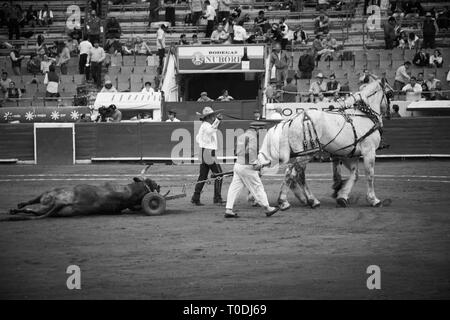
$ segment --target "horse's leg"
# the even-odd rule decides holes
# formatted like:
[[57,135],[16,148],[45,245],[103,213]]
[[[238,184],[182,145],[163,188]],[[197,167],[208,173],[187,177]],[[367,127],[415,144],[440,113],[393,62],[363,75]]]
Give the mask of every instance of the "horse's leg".
[[382,202],[376,197],[374,189],[374,177],[375,155],[375,150],[373,150],[363,156],[364,163],[366,176],[367,178],[367,187],[368,189],[366,198],[370,205],[375,206],[379,206]]
[[336,198],[338,193],[342,186],[344,182],[342,179],[341,170],[341,159],[337,157],[333,157],[332,159],[333,179],[333,183],[332,187],[334,191],[332,197]]
[[348,206],[348,201],[349,195],[354,185],[358,178],[358,165],[359,157],[353,158],[347,158],[343,159],[343,163],[350,172],[349,178],[347,179],[339,190],[337,196],[337,201],[338,205],[344,207]]
[[296,177],[297,182],[301,189],[304,196],[305,196],[307,204],[312,208],[317,208],[320,204],[319,200],[316,198],[309,188],[307,183],[306,180],[306,162],[303,162],[303,163],[296,165],[297,176]]

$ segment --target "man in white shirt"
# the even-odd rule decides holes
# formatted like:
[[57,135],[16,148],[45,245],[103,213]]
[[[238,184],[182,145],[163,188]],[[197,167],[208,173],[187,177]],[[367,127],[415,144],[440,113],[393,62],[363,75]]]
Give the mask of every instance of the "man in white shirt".
[[159,65],[162,69],[165,55],[165,45],[166,47],[165,40],[165,32],[167,28],[166,25],[162,24],[161,24],[159,29],[157,31],[157,35],[156,46],[158,51],[159,61]]
[[327,87],[325,82],[323,81],[325,77],[322,73],[320,73],[316,76],[317,80],[311,83],[310,87],[309,92],[315,95],[316,97],[319,93],[323,92],[325,92],[327,91]]
[[94,45],[94,46],[90,51],[88,57],[87,65],[91,66],[90,67],[90,71],[92,75],[94,82],[97,86],[99,89],[101,86],[101,74],[102,64],[106,57],[106,55],[103,48],[99,46],[99,42],[95,40]]
[[180,120],[176,118],[176,111],[174,110],[169,110],[168,113],[168,120],[167,118],[166,122],[180,122]]
[[87,40],[87,36],[85,36],[78,46],[79,54],[79,62],[78,66],[79,70],[79,74],[85,74],[85,70],[87,59],[89,53],[91,48],[93,47],[91,43]]
[[144,87],[141,92],[143,93],[152,94],[155,92],[153,88],[152,87],[151,82],[147,81],[147,83],[146,81]]
[[[202,122],[195,140],[199,144],[201,160],[200,169],[200,173],[197,181],[202,181],[207,179],[210,169],[214,174],[218,174],[222,172],[221,166],[217,162],[215,151],[218,149],[217,132],[218,127],[222,119],[222,115],[220,114],[220,110],[215,111],[210,107],[205,107],[202,111],[202,113],[196,113],[201,116],[200,119]],[[226,202],[221,198],[222,179],[216,179],[214,185],[214,204],[222,205]],[[204,182],[196,184],[195,191],[191,199],[191,203],[198,206],[204,205],[200,201],[200,195],[204,186]]]
[[211,36],[213,30],[215,18],[216,16],[216,12],[214,8],[211,4],[209,0],[206,0],[204,4],[206,5],[206,11],[204,17],[205,18],[207,19],[207,24],[205,37],[208,38]]
[[407,72],[411,65],[410,61],[406,61],[405,63],[396,70],[394,85],[394,90],[399,91],[410,81],[410,76]]
[[211,36],[211,42],[214,43],[219,44],[223,43],[228,40],[229,36],[229,34],[228,33],[224,31],[224,28],[222,24],[219,24],[217,27],[216,31],[215,29]]
[[416,82],[416,78],[414,76],[410,78],[410,83],[409,83],[402,88],[402,92],[406,92],[406,101],[419,101],[421,98],[422,86]]
[[246,29],[243,27],[244,21],[242,20],[237,24],[233,26],[233,31],[234,35],[233,39],[233,43],[238,44],[243,44],[249,37],[247,34]]

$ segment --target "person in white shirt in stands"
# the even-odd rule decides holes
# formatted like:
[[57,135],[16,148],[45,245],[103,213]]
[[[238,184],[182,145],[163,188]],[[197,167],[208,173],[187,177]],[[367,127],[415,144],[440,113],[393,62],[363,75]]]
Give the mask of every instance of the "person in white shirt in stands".
[[[202,113],[197,113],[200,117],[202,123],[197,134],[196,139],[201,151],[199,157],[201,160],[199,177],[197,181],[202,181],[207,179],[210,169],[214,174],[218,174],[222,172],[221,166],[217,163],[216,154],[218,147],[217,131],[222,119],[222,116],[219,111],[214,111],[211,107],[207,106],[202,111]],[[221,198],[222,179],[217,179],[214,183],[214,204],[222,205],[226,202]],[[200,196],[205,182],[197,183],[195,187],[195,191],[191,199],[191,203],[198,206],[204,205],[200,201]]]
[[286,18],[284,17],[280,18],[279,27],[280,28],[282,37],[281,44],[282,50],[285,50],[287,45],[289,41],[289,28],[285,22]]
[[233,34],[234,32],[233,43],[236,44],[243,44],[249,37],[247,34],[246,30],[243,26],[244,22],[244,20],[240,20],[237,24],[233,26]]
[[58,90],[60,81],[58,76],[55,71],[56,69],[54,64],[53,64],[49,66],[49,71],[45,74],[44,83],[47,87],[46,88],[46,97],[58,97],[60,96]]
[[203,3],[206,5],[206,11],[203,17],[206,19],[207,19],[207,24],[205,37],[209,39],[213,31],[215,18],[216,16],[216,12],[214,8],[211,4],[209,0],[207,0]]
[[402,90],[402,89],[410,79],[410,75],[407,72],[411,65],[411,62],[407,61],[404,64],[399,67],[396,71],[394,85],[394,90],[398,91]]
[[38,19],[38,23],[42,26],[47,26],[52,24],[53,20],[53,14],[52,10],[50,10],[47,4],[44,4],[44,8],[39,11]]
[[159,56],[159,65],[162,69],[165,55],[165,33],[167,29],[166,25],[162,24],[161,24],[159,29],[157,31],[157,41],[156,46],[158,51],[157,55]]
[[90,67],[90,71],[92,75],[94,82],[97,86],[99,89],[101,86],[101,78],[102,64],[106,57],[106,55],[103,48],[99,46],[99,42],[95,40],[94,45],[94,46],[90,51],[88,57],[87,66],[89,63]]
[[211,36],[211,41],[212,43],[221,44],[226,42],[229,38],[229,33],[225,32],[222,24],[218,24],[216,31],[215,29]]
[[421,98],[422,86],[416,82],[416,79],[413,75],[410,79],[410,83],[409,83],[402,88],[402,92],[406,92],[406,101],[417,101],[421,100]]
[[144,87],[141,92],[144,93],[150,94],[154,94],[155,91],[154,90],[152,87],[151,82],[147,81],[147,83],[146,81]]
[[55,61],[55,60],[51,58],[46,55],[44,55],[43,60],[41,62],[41,71],[44,75],[49,72],[49,68]]
[[230,101],[234,100],[234,98],[228,94],[228,90],[224,89],[222,92],[222,95],[217,98],[218,101]]
[[104,93],[105,92],[110,92],[115,93],[113,92],[118,92],[116,88],[113,85],[111,81],[111,79],[110,81],[109,79],[105,81],[104,86],[101,90],[100,92]]
[[89,53],[91,48],[93,47],[91,43],[87,38],[87,36],[86,35],[80,43],[78,48],[79,52],[79,65],[78,63],[79,74],[85,74],[86,68],[86,64],[88,56]]
[[176,118],[176,111],[174,110],[169,110],[168,113],[168,120],[167,118],[166,122],[180,122],[180,120]]

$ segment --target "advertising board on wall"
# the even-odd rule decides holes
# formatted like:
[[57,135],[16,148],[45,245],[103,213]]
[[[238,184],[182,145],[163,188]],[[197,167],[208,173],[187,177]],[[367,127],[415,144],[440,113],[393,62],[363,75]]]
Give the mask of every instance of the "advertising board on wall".
[[247,45],[214,45],[208,46],[204,45],[200,46],[177,46],[178,70],[179,73],[220,73],[243,72],[264,72],[265,68],[264,63],[265,45]]

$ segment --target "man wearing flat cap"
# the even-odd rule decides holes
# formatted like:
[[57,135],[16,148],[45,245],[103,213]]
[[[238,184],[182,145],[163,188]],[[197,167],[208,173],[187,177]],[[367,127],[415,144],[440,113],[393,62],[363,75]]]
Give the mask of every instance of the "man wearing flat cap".
[[[202,114],[197,112],[197,115],[200,115],[200,120],[203,122],[196,137],[196,141],[199,145],[200,149],[201,160],[199,177],[197,181],[207,180],[210,169],[214,174],[218,174],[222,172],[221,166],[217,163],[216,152],[218,148],[217,131],[219,125],[222,119],[221,110],[215,111],[210,107],[208,106],[202,110]],[[214,204],[223,205],[224,203],[221,195],[222,183],[222,179],[216,179],[214,185]],[[192,203],[198,206],[204,205],[200,201],[200,196],[205,182],[196,184],[194,193],[191,199]]]
[[245,131],[245,133],[238,137],[236,152],[237,156],[237,160],[233,169],[233,179],[229,187],[226,206],[225,218],[236,218],[239,216],[233,210],[234,203],[237,197],[241,192],[244,186],[249,190],[256,203],[265,209],[266,216],[271,216],[280,209],[279,208],[270,206],[266,193],[259,174],[261,168],[265,165],[269,164],[265,157],[259,155],[259,130],[265,128],[266,122],[257,121],[250,123],[250,128]]
[[168,116],[168,120],[167,118],[166,122],[180,122],[180,120],[176,118],[176,111],[172,109],[167,112]]

